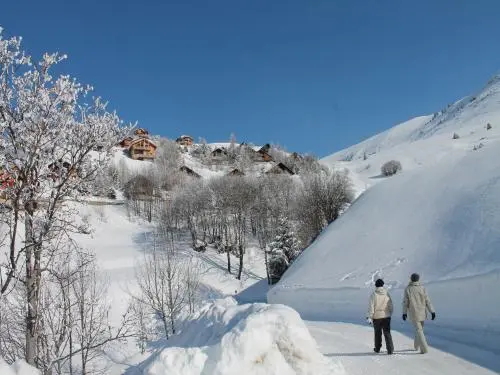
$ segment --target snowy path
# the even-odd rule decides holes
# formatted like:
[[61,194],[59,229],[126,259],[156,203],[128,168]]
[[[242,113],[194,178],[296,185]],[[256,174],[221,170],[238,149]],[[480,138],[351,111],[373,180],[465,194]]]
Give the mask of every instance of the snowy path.
[[452,375],[458,374],[465,375],[492,375],[494,372],[447,353],[432,348],[428,354],[422,355],[412,350],[413,342],[406,336],[398,332],[392,331],[395,347],[395,355],[389,357],[385,352],[385,346],[382,354],[374,354],[373,349],[373,332],[372,328],[352,324],[323,322],[307,322],[308,328],[325,356],[341,362],[349,375],[362,375],[366,374],[377,375],[425,375],[429,374]]

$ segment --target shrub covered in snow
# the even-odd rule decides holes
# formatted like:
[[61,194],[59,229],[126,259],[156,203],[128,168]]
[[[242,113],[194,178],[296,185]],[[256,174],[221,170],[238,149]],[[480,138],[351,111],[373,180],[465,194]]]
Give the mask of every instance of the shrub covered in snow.
[[402,166],[400,162],[395,160],[393,160],[386,162],[381,168],[381,172],[383,176],[390,176],[394,175],[402,170]]
[[292,309],[283,305],[252,304],[237,305],[235,299],[227,298],[206,306],[181,335],[172,340],[173,347],[166,348],[158,356],[154,362],[145,369],[144,375],[182,374],[187,375],[206,375],[210,374],[225,375],[326,375],[345,374],[342,366],[324,357],[318,350],[315,342],[298,313]]

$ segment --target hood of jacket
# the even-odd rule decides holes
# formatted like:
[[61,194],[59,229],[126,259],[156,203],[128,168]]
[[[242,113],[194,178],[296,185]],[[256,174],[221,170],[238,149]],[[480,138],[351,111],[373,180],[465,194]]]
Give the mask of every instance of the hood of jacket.
[[411,281],[410,282],[408,285],[411,286],[419,286],[421,285],[420,281],[415,282]]
[[375,293],[381,295],[385,295],[387,294],[387,290],[383,287],[379,287],[375,288]]

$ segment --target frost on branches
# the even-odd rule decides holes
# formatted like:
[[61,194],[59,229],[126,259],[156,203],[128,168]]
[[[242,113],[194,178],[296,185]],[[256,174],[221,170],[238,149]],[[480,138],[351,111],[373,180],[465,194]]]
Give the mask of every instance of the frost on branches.
[[25,296],[26,314],[25,358],[28,363],[39,367],[41,354],[39,342],[41,312],[40,308],[44,285],[44,274],[53,274],[55,259],[71,245],[71,233],[88,231],[83,224],[76,221],[77,212],[67,203],[68,199],[76,199],[90,189],[97,173],[106,164],[107,152],[129,129],[120,127],[120,121],[116,113],[107,111],[107,103],[98,97],[90,97],[91,87],[82,85],[69,75],[53,76],[51,72],[55,66],[67,57],[58,53],[45,54],[38,62],[25,54],[21,47],[21,38],[3,39],[0,29],[0,155],[1,197],[6,206],[0,217],[8,231],[5,241],[1,244],[0,273],[0,294],[6,296],[16,288],[20,288]]
[[269,248],[269,264],[268,264],[271,283],[276,283],[281,277],[286,270],[293,261],[300,253],[299,243],[288,219],[286,216],[282,216],[279,223],[279,227],[274,241],[270,243]]

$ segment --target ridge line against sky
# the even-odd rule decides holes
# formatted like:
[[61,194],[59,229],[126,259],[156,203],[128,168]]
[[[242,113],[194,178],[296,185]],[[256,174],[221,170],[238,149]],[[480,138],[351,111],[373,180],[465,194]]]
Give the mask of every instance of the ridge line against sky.
[[500,30],[496,15],[500,13],[500,2],[494,0],[464,1],[429,0],[339,1],[276,1],[188,0],[182,1],[54,0],[43,2],[27,0],[3,4],[0,20],[6,35],[22,35],[26,49],[37,57],[44,51],[60,51],[68,54],[69,60],[63,64],[62,70],[93,86],[126,121],[136,121],[153,133],[173,138],[186,133],[210,142],[227,141],[233,132],[238,140],[259,144],[275,142],[292,151],[309,152],[321,157],[347,147],[416,116],[431,114],[480,89],[500,66],[500,49],[495,48]]

